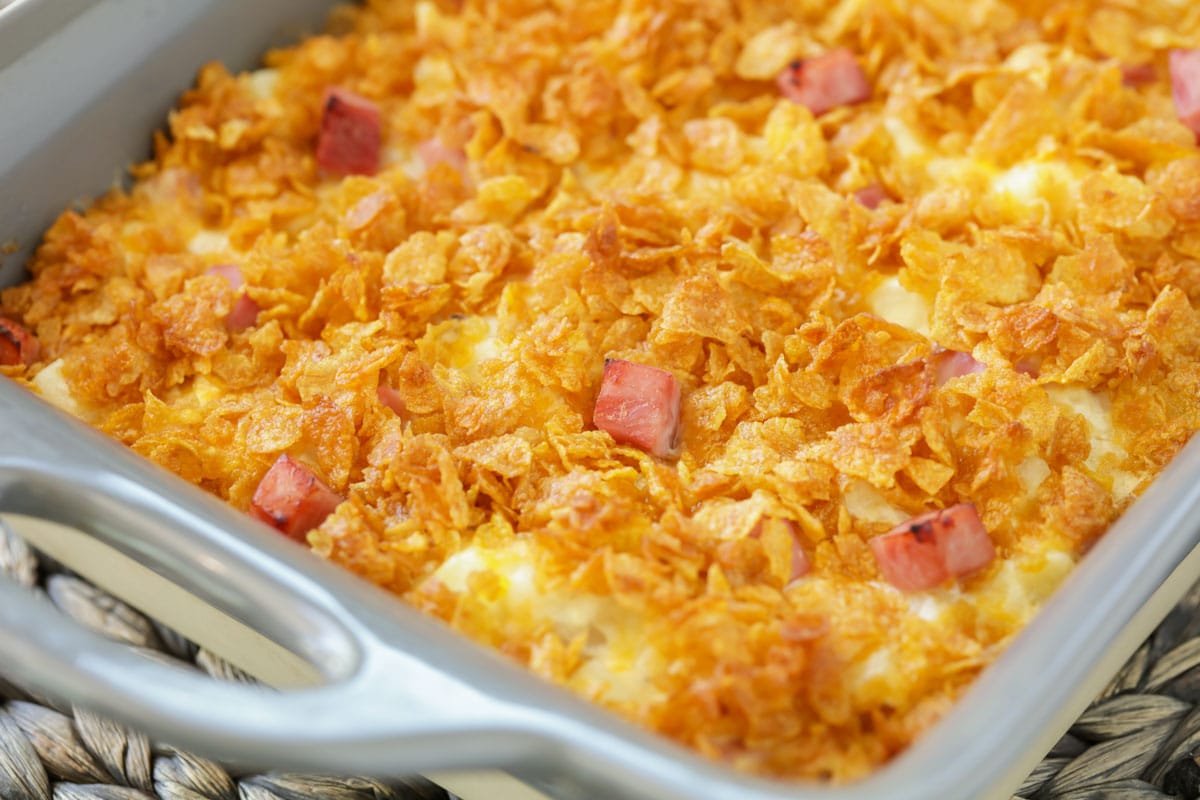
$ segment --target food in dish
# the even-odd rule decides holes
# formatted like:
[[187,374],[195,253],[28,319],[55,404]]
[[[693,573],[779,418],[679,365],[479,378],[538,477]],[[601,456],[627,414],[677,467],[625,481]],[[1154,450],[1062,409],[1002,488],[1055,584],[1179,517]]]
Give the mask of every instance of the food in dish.
[[1,295],[0,361],[9,375],[160,464],[556,682],[711,757],[756,774],[848,780],[884,763],[936,720],[1018,632],[1091,545],[1199,427],[1200,353],[1200,12],[1189,4],[841,3],[597,2],[557,5],[470,1],[454,4],[377,2],[336,12],[330,33],[270,55],[263,70],[238,76],[206,66],[129,188],[59,217],[30,265],[33,280]]

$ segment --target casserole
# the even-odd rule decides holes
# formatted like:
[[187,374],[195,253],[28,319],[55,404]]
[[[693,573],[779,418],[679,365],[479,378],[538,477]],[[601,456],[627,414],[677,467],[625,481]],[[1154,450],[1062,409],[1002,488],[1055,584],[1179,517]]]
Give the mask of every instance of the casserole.
[[[28,439],[14,437],[13,445],[23,447],[26,458],[24,462],[12,462],[11,467],[14,472],[19,468],[25,470],[24,485],[26,492],[25,498],[13,498],[15,510],[26,511],[34,510],[34,506],[30,505],[32,499],[40,498],[43,504],[52,499],[53,512],[77,524],[82,522],[83,514],[77,503],[73,510],[59,488],[55,488],[55,481],[44,470],[38,475],[37,465],[29,462],[29,454],[32,450]],[[305,649],[306,654],[313,656],[319,655],[312,650],[314,643],[329,641],[324,660],[326,668],[331,676],[341,676],[355,666],[355,659],[347,655],[346,649],[347,643],[343,638],[340,642],[335,634],[330,632],[330,627],[321,623],[319,613],[310,622],[316,633],[325,631],[326,637],[315,636],[310,639],[295,636],[295,630],[283,630],[278,620],[265,627],[268,632],[273,632],[287,643]],[[54,476],[63,482],[73,481],[78,483],[79,498],[91,500],[104,506],[117,495],[138,494],[130,483],[106,482],[85,474],[77,467],[61,470],[63,474]],[[506,744],[516,749],[512,753],[498,752],[492,754],[492,758],[516,758],[523,748],[545,736],[547,729],[539,729],[533,720],[528,720],[521,714],[511,717],[500,714],[490,720],[470,720],[471,724],[491,725],[525,731],[530,738],[525,739],[515,735],[505,739]],[[156,501],[143,497],[131,497],[130,499],[145,511],[159,513],[161,521],[170,517],[170,513]],[[591,747],[598,747],[606,744],[604,737],[605,726],[598,721],[592,733],[580,738],[589,741]],[[13,409],[19,409],[20,419],[31,419],[37,413],[24,403],[24,398],[13,397]],[[345,625],[355,632],[355,643],[360,645],[366,651],[374,651],[362,645],[371,635],[343,621]],[[106,506],[106,513],[112,513],[114,521],[121,521],[131,525],[139,524],[127,513],[114,509],[109,512]],[[666,797],[667,788],[660,785],[655,787],[653,783],[641,788],[647,792]],[[160,563],[165,554],[146,552],[145,539],[141,546],[144,557]],[[149,475],[144,475],[130,464],[127,469],[135,470],[125,476],[137,475],[137,481],[153,481]],[[206,531],[197,534],[197,541],[211,541],[215,531]],[[371,734],[371,721],[358,721],[361,725],[360,734]],[[570,740],[569,729],[559,726],[553,730],[558,735],[565,736],[566,740]],[[529,692],[523,693],[517,687],[522,684],[518,683],[504,691],[516,691],[518,697],[526,697]],[[43,450],[53,451],[52,441],[48,438]],[[80,457],[80,467],[90,467],[89,461]],[[204,589],[206,595],[211,596],[217,594],[214,588]],[[258,606],[259,610],[271,608],[271,603],[267,602]],[[246,608],[239,608],[239,615],[246,615],[252,613]],[[351,684],[360,688],[366,684],[355,679]],[[475,702],[480,704],[481,708],[487,708],[481,698],[476,698]],[[193,714],[192,721],[198,723],[204,721]],[[126,547],[138,547],[138,543],[128,542]],[[18,61],[14,66],[18,71],[23,62]],[[241,705],[241,709],[251,709],[251,704]],[[600,766],[603,762],[598,758],[593,766]],[[589,770],[583,767],[580,774],[587,775]],[[231,565],[225,564],[226,570],[235,571]],[[151,536],[150,531],[143,530],[143,536]],[[896,765],[896,769],[900,769],[900,764],[905,763],[902,759]],[[390,632],[386,638],[394,637],[396,632]],[[271,735],[263,735],[262,739],[269,740]],[[197,577],[193,575],[189,580],[195,582]],[[243,588],[245,584],[239,581],[237,585]],[[1092,560],[1098,559],[1100,555],[1093,555]],[[539,705],[535,703],[528,708],[535,708]],[[260,581],[265,581],[265,576],[260,576]],[[125,471],[126,467],[122,464],[121,471]],[[270,733],[269,730],[263,729],[263,733]],[[628,764],[632,770],[635,765]],[[198,727],[193,733],[199,733]],[[462,750],[471,750],[468,746]],[[161,538],[167,534],[160,534],[160,540]],[[244,574],[243,578],[251,578]],[[459,721],[464,724],[468,721]]]

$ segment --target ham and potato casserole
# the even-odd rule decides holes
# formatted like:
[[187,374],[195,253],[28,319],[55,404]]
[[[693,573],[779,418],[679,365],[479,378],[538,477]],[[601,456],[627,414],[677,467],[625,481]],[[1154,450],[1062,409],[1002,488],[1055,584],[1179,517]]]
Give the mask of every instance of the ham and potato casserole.
[[1032,616],[1094,542],[1200,427],[1200,8],[1189,0],[1018,2],[735,0],[373,0],[334,12],[328,33],[268,55],[264,69],[241,75],[205,66],[131,184],[57,220],[29,266],[33,279],[0,295],[0,370],[134,450],[542,675],[644,726],[752,774],[847,781],[878,767],[936,721]]

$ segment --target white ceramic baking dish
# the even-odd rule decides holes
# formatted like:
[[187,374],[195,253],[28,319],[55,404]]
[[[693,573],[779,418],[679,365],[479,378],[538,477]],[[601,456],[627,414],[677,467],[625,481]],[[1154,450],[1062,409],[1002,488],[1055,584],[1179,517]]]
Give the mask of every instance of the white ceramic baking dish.
[[[1200,446],[1194,441],[1089,555],[1033,623],[942,722],[899,758],[866,780],[842,787],[789,784],[746,777],[705,761],[537,679],[315,557],[45,404],[11,382],[0,380],[0,509],[77,527],[313,664],[324,685],[280,694],[214,682],[152,662],[72,625],[13,585],[0,581],[0,669],[27,685],[139,726],[162,739],[220,759],[253,766],[389,775],[446,769],[502,768],[560,799],[605,797],[695,800],[1005,798],[1200,572],[1200,557],[1191,554],[1200,534]],[[130,162],[147,155],[150,134],[204,61],[219,59],[236,68],[250,67],[265,47],[318,26],[331,3],[315,0],[192,0],[180,4],[153,0],[20,0],[0,8],[0,243],[7,243],[0,284],[17,282],[23,262],[59,209],[106,190]]]

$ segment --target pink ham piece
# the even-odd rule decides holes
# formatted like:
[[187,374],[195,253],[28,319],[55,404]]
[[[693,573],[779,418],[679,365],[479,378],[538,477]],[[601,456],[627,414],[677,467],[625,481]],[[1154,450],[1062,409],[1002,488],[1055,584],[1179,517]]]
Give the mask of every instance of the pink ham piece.
[[232,309],[225,319],[225,323],[228,328],[235,332],[246,330],[256,324],[259,306],[244,293],[239,296]]
[[206,270],[206,274],[219,276],[226,279],[230,286],[234,291],[238,291],[245,285],[245,281],[240,269],[236,264],[216,264]]
[[1013,366],[1016,371],[1035,379],[1039,378],[1041,362],[1041,358],[1027,358],[1018,360]]
[[[787,527],[792,539],[791,556],[791,570],[789,581],[794,581],[807,574],[811,571],[811,564],[801,544],[799,530],[795,522],[789,519],[780,519]],[[759,521],[748,535],[752,538],[759,538],[762,534],[763,525],[766,520],[765,518]]]
[[861,205],[872,210],[876,209],[884,200],[889,199],[886,191],[878,184],[871,184],[860,189],[855,192],[855,197]]
[[781,72],[777,79],[777,83],[783,95],[794,102],[808,107],[814,116],[820,116],[837,107],[860,103],[870,99],[872,93],[870,83],[851,50],[838,48],[813,58],[794,61]]
[[404,416],[406,409],[406,404],[401,394],[396,389],[382,383],[377,386],[377,397],[382,404],[389,408],[399,416]]
[[669,371],[620,359],[606,359],[599,393],[594,407],[593,422],[597,428],[610,434],[618,444],[630,444],[656,456],[663,457],[671,455],[676,445],[679,427],[681,392],[678,382]]
[[23,326],[9,319],[0,317],[0,365],[13,366],[20,364],[29,365],[37,361],[40,351],[40,345],[36,338]]
[[331,87],[326,91],[322,104],[322,116],[316,151],[316,159],[319,166],[326,171],[343,174],[373,174],[378,171],[382,138],[380,111],[374,102],[341,88]]
[[211,267],[207,270],[207,274],[217,275],[226,279],[230,286],[238,295],[233,307],[224,320],[226,327],[235,332],[244,330],[256,324],[258,313],[260,309],[256,302],[249,297],[244,290],[245,282],[240,269],[237,265],[229,264],[219,264]]
[[963,503],[913,518],[887,533],[871,540],[870,545],[884,579],[902,591],[921,591],[934,588],[949,579],[967,575],[990,564],[996,557],[995,547],[973,503]]
[[870,545],[884,579],[902,591],[920,591],[936,587],[950,578],[932,535],[920,530],[910,530],[906,525],[902,528],[872,539]]
[[431,169],[438,164],[446,164],[465,176],[467,162],[466,152],[460,148],[453,148],[446,146],[439,138],[431,138],[420,143],[416,148],[417,154],[426,169]]
[[1174,104],[1180,121],[1194,132],[1200,142],[1200,48],[1188,50],[1176,49],[1169,53],[1169,64]]
[[801,545],[800,540],[799,533],[794,522],[788,521],[792,534],[792,554],[790,581],[794,581],[808,574],[811,570],[811,564],[806,554]]
[[1142,64],[1123,65],[1121,68],[1123,86],[1134,88],[1153,83],[1157,77],[1156,71],[1154,65],[1150,63],[1140,63]]
[[986,371],[986,365],[976,360],[968,353],[960,351],[938,349],[930,357],[930,361],[934,367],[937,386],[942,386],[954,378]]
[[929,525],[937,531],[937,541],[947,572],[953,577],[961,577],[972,573],[990,564],[996,557],[995,545],[983,524],[973,503],[963,503],[914,519],[909,525],[909,531],[915,525]]
[[308,532],[322,523],[335,509],[343,499],[322,482],[312,471],[283,453],[263,477],[253,495],[250,512],[253,517],[272,526],[290,538],[303,543]]

